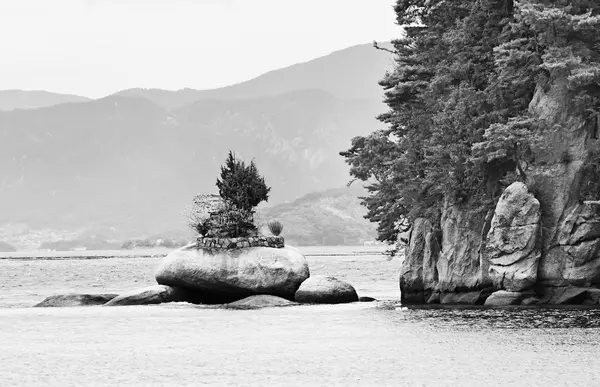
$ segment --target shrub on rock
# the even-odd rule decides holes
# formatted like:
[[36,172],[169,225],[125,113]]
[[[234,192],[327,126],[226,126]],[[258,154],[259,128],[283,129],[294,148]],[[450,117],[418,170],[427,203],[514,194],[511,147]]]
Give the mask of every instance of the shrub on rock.
[[359,300],[357,293],[353,286],[346,282],[330,276],[313,276],[304,281],[296,292],[295,297],[295,301],[302,303],[314,303],[331,304],[355,302]]

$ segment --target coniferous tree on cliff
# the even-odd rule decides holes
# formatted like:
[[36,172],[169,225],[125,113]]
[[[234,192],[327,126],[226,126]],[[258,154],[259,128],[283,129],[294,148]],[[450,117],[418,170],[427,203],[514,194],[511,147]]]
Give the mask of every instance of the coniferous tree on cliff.
[[398,23],[404,27],[405,37],[393,41],[396,55],[396,67],[380,81],[389,110],[378,118],[386,126],[366,136],[353,138],[351,148],[341,153],[349,164],[351,175],[368,183],[369,196],[362,199],[368,210],[367,218],[378,223],[379,240],[394,242],[398,236],[397,221],[411,222],[418,217],[429,217],[437,225],[444,202],[477,206],[492,206],[505,186],[516,180],[526,181],[528,167],[537,161],[535,155],[543,151],[552,129],[529,113],[528,107],[537,87],[566,72],[570,88],[578,92],[578,103],[587,119],[598,122],[600,102],[600,3],[592,0],[565,1],[534,0],[526,1],[500,0],[398,0],[394,8]]

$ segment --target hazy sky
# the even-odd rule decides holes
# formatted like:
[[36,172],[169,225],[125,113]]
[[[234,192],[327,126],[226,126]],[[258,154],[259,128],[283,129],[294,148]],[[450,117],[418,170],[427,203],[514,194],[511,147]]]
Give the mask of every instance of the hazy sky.
[[101,97],[122,89],[134,87],[151,87],[173,89],[188,87],[202,89],[218,87],[246,80],[270,70],[309,60],[355,44],[389,40],[399,35],[399,28],[395,23],[393,9],[394,0],[0,0],[0,89],[46,90],[95,97]]

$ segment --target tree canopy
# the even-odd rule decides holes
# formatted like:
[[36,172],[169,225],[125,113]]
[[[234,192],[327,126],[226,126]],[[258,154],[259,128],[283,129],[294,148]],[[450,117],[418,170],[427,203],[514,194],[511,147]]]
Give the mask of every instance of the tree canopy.
[[536,90],[559,76],[568,80],[570,89],[576,92],[578,103],[587,119],[598,120],[600,88],[600,3],[592,0],[559,1],[541,0],[518,1],[506,0],[397,0],[394,10],[399,24],[404,27],[405,36],[392,42],[397,54],[395,68],[380,81],[389,110],[377,118],[386,126],[366,136],[353,138],[349,149],[340,153],[349,165],[351,175],[368,183],[369,196],[362,199],[368,210],[367,218],[378,223],[379,240],[394,242],[400,229],[419,217],[438,219],[445,199],[460,203],[482,204],[494,202],[504,186],[517,179],[525,179],[528,165],[535,161],[536,150],[543,149],[547,128],[527,110]]
[[216,185],[219,190],[219,196],[239,209],[247,211],[252,211],[261,201],[268,201],[269,192],[271,188],[266,185],[264,178],[259,173],[253,159],[248,166],[244,161],[236,159],[235,155],[230,151],[226,160],[225,165],[221,167],[220,179],[217,179]]

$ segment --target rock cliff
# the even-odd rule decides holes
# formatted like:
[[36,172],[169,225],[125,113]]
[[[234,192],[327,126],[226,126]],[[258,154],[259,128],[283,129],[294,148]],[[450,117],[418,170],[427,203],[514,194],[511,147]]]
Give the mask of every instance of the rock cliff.
[[507,187],[496,203],[489,208],[474,208],[466,204],[445,204],[439,225],[419,218],[414,223],[400,277],[400,285],[403,303],[483,304],[490,294],[495,294],[486,305],[531,304],[541,303],[558,304],[597,304],[600,285],[600,201],[582,201],[581,190],[588,177],[584,172],[592,147],[597,147],[597,121],[586,119],[578,110],[575,97],[564,79],[556,79],[549,85],[538,88],[530,104],[530,110],[543,124],[548,147],[535,156],[536,161],[527,172],[525,182],[516,182]]

